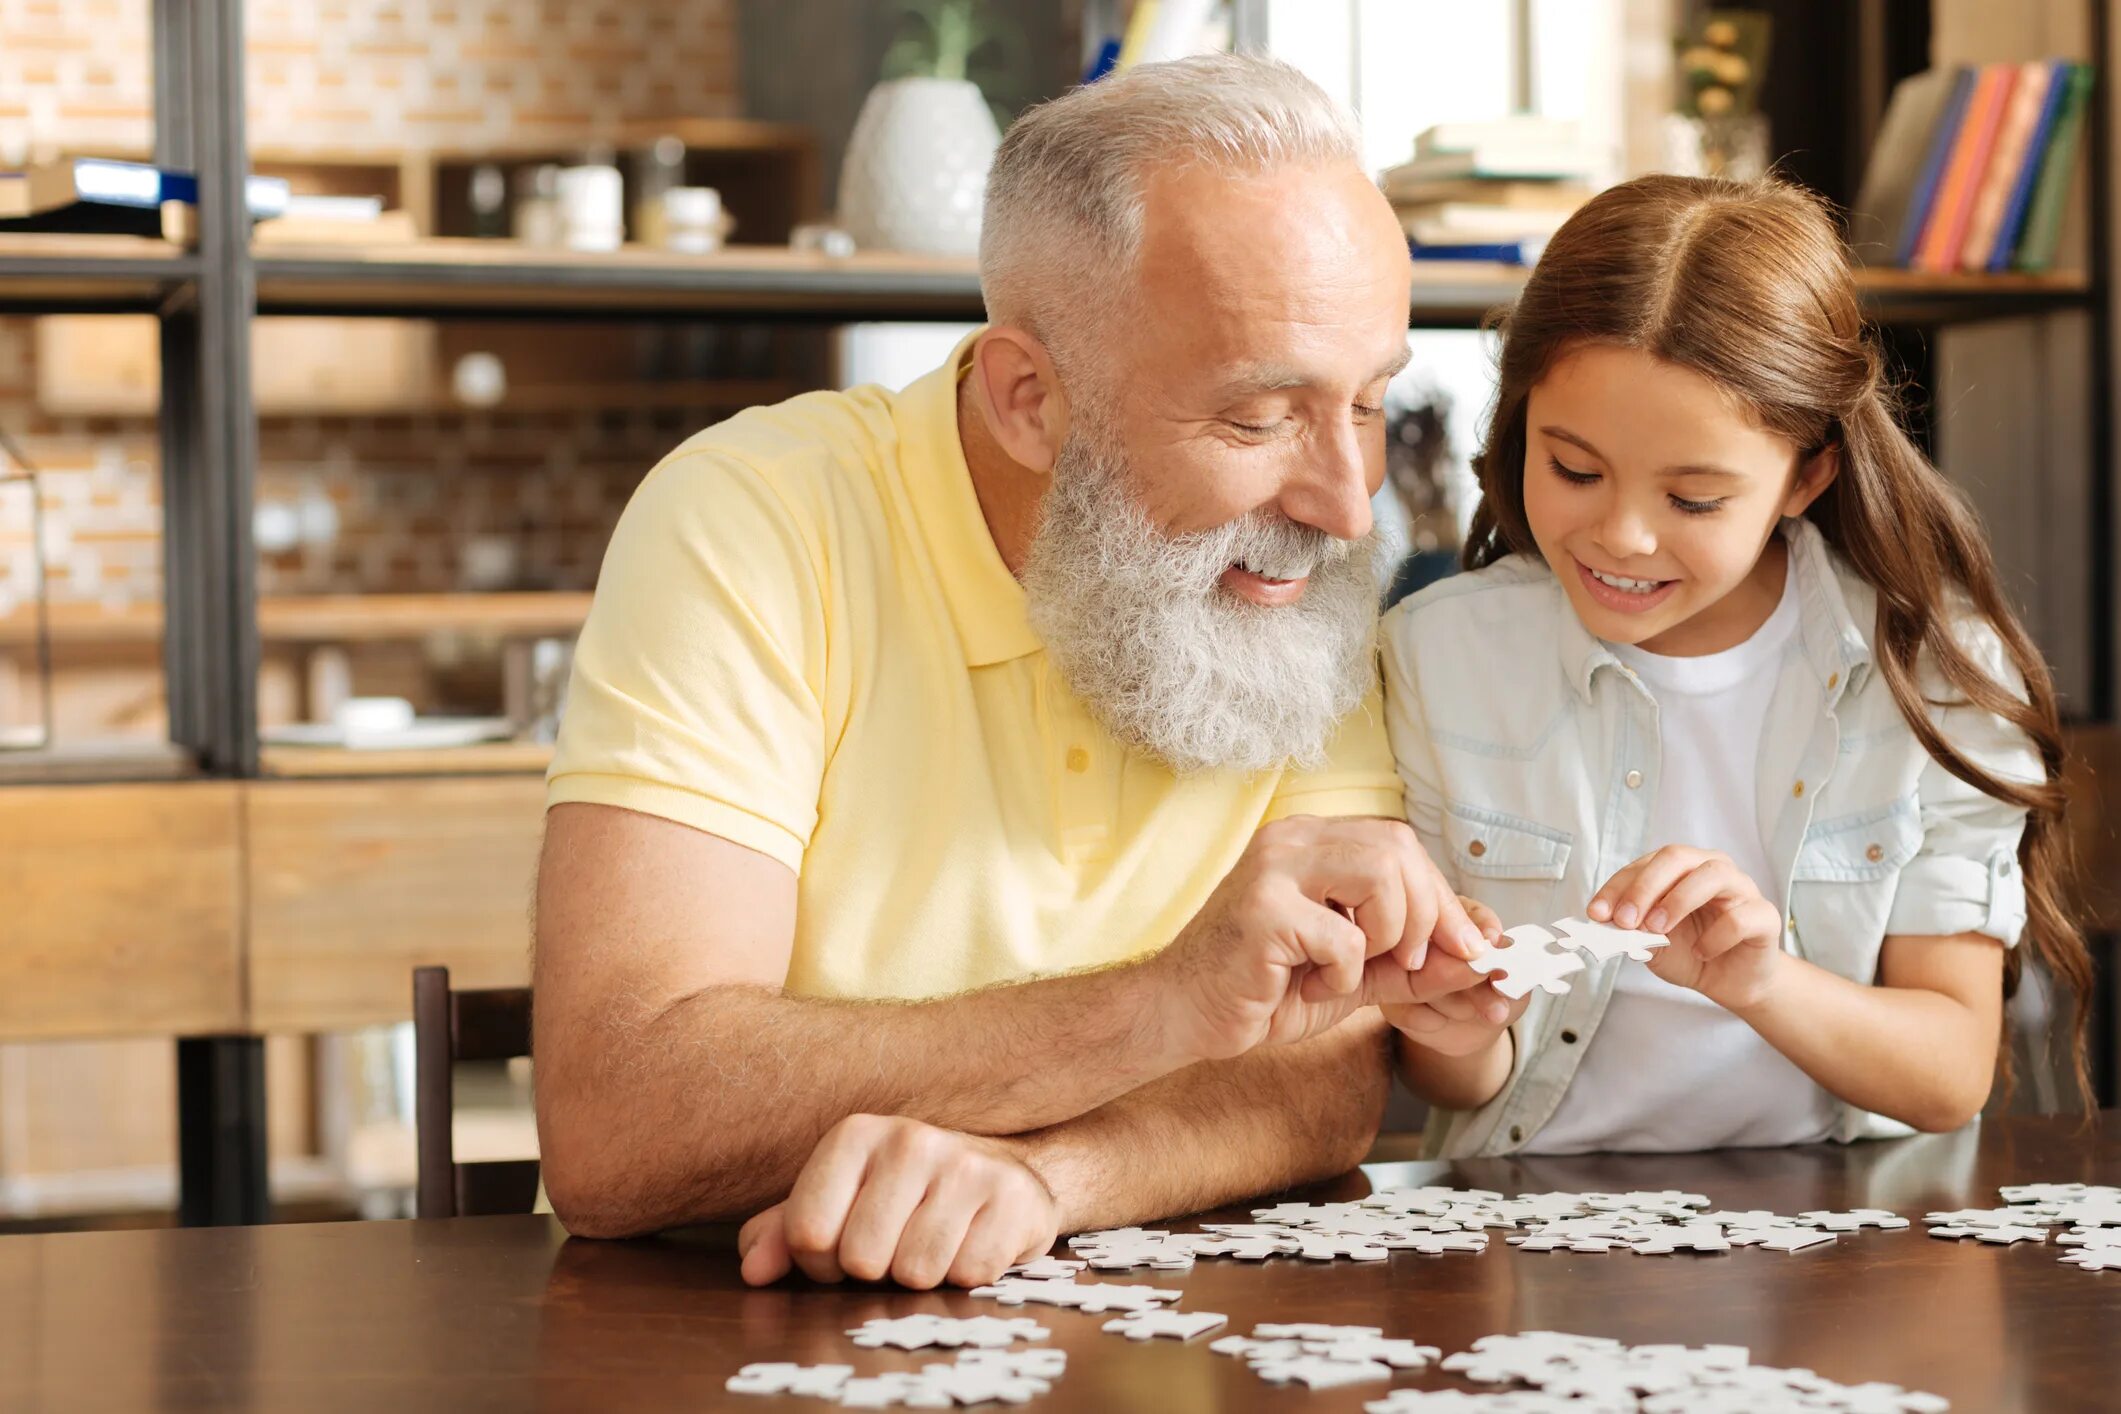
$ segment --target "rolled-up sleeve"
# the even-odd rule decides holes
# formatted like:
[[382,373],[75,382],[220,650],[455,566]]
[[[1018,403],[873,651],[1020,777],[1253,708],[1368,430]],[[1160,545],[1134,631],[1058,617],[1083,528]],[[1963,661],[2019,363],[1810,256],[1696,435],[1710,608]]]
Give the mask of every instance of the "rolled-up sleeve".
[[[1902,871],[1886,931],[1893,935],[1940,936],[1978,932],[2014,946],[2023,932],[2028,910],[2018,853],[2027,815],[2025,808],[1995,798],[1960,779],[1931,758],[1920,775],[1917,791],[1923,841],[1917,854]],[[2036,745],[2022,730],[1993,713],[1965,703],[1958,692],[1933,674],[1925,674],[1924,695],[1956,704],[1930,709],[1939,730],[1969,761],[1994,778],[2028,785],[2043,781],[2046,773]],[[1962,641],[1977,663],[2021,698],[2024,688],[1993,629],[1981,623],[1961,630]]]

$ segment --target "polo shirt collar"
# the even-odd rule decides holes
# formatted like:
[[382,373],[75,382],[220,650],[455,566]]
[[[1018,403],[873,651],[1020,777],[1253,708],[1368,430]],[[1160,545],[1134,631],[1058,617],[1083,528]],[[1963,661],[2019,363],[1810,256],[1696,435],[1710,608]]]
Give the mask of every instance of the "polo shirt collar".
[[966,463],[957,421],[959,375],[981,330],[973,332],[955,348],[946,362],[908,387],[894,403],[901,471],[917,524],[926,542],[968,666],[987,666],[1025,656],[1043,648],[1029,623],[1026,596],[993,542]]

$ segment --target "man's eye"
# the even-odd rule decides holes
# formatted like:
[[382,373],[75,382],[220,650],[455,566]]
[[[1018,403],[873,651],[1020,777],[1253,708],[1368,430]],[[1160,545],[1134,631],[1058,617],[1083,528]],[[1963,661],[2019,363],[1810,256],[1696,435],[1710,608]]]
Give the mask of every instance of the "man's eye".
[[1255,424],[1232,420],[1226,420],[1225,425],[1244,435],[1258,437],[1269,435],[1277,429],[1278,423]]

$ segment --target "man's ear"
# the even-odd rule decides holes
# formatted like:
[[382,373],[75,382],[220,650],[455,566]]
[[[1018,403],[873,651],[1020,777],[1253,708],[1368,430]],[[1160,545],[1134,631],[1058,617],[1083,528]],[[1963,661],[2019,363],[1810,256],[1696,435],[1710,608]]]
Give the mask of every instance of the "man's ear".
[[968,377],[976,407],[994,439],[1014,462],[1041,475],[1050,473],[1065,438],[1068,412],[1066,396],[1051,358],[1039,340],[1021,329],[999,324],[985,331],[974,346]]
[[1841,471],[1842,444],[1831,443],[1806,459],[1799,468],[1797,478],[1783,510],[1785,517],[1800,517],[1833,483]]

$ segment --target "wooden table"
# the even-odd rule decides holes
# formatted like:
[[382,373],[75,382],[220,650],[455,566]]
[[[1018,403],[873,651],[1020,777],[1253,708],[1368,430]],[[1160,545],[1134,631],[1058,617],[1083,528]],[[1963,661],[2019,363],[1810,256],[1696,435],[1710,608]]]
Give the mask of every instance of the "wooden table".
[[[1006,1311],[965,1294],[788,1285],[756,1292],[740,1286],[726,1230],[624,1244],[569,1240],[549,1218],[522,1217],[0,1237],[0,1408],[342,1411],[829,1409],[823,1402],[737,1398],[722,1383],[746,1361],[843,1362],[865,1372],[926,1363],[919,1357],[855,1350],[842,1332],[871,1316]],[[1996,1122],[1975,1133],[1852,1147],[1634,1158],[1377,1165],[1304,1196],[1348,1198],[1382,1185],[1435,1181],[1503,1190],[1686,1188],[1729,1208],[1892,1207],[1918,1219],[1910,1231],[1860,1233],[1806,1253],[1655,1257],[1520,1253],[1498,1241],[1480,1256],[1399,1254],[1377,1264],[1201,1261],[1191,1272],[1121,1277],[1184,1287],[1184,1308],[1224,1311],[1239,1332],[1267,1319],[1369,1324],[1454,1350],[1487,1333],[1553,1328],[1638,1342],[1745,1343],[1758,1363],[1807,1366],[1844,1382],[1884,1380],[1945,1394],[1964,1414],[2111,1409],[2121,1386],[2121,1276],[2061,1265],[2053,1245],[2001,1248],[1927,1238],[1918,1220],[1926,1209],[1995,1205],[2000,1182],[2121,1181],[2121,1125],[2112,1117],[2089,1137],[2058,1121]],[[1165,1341],[1139,1345],[1099,1331],[1103,1318],[1030,1307],[1071,1362],[1038,1411],[1355,1410],[1383,1384],[1314,1394],[1262,1384],[1238,1361]],[[1444,1378],[1421,1374],[1394,1382],[1438,1388]]]

